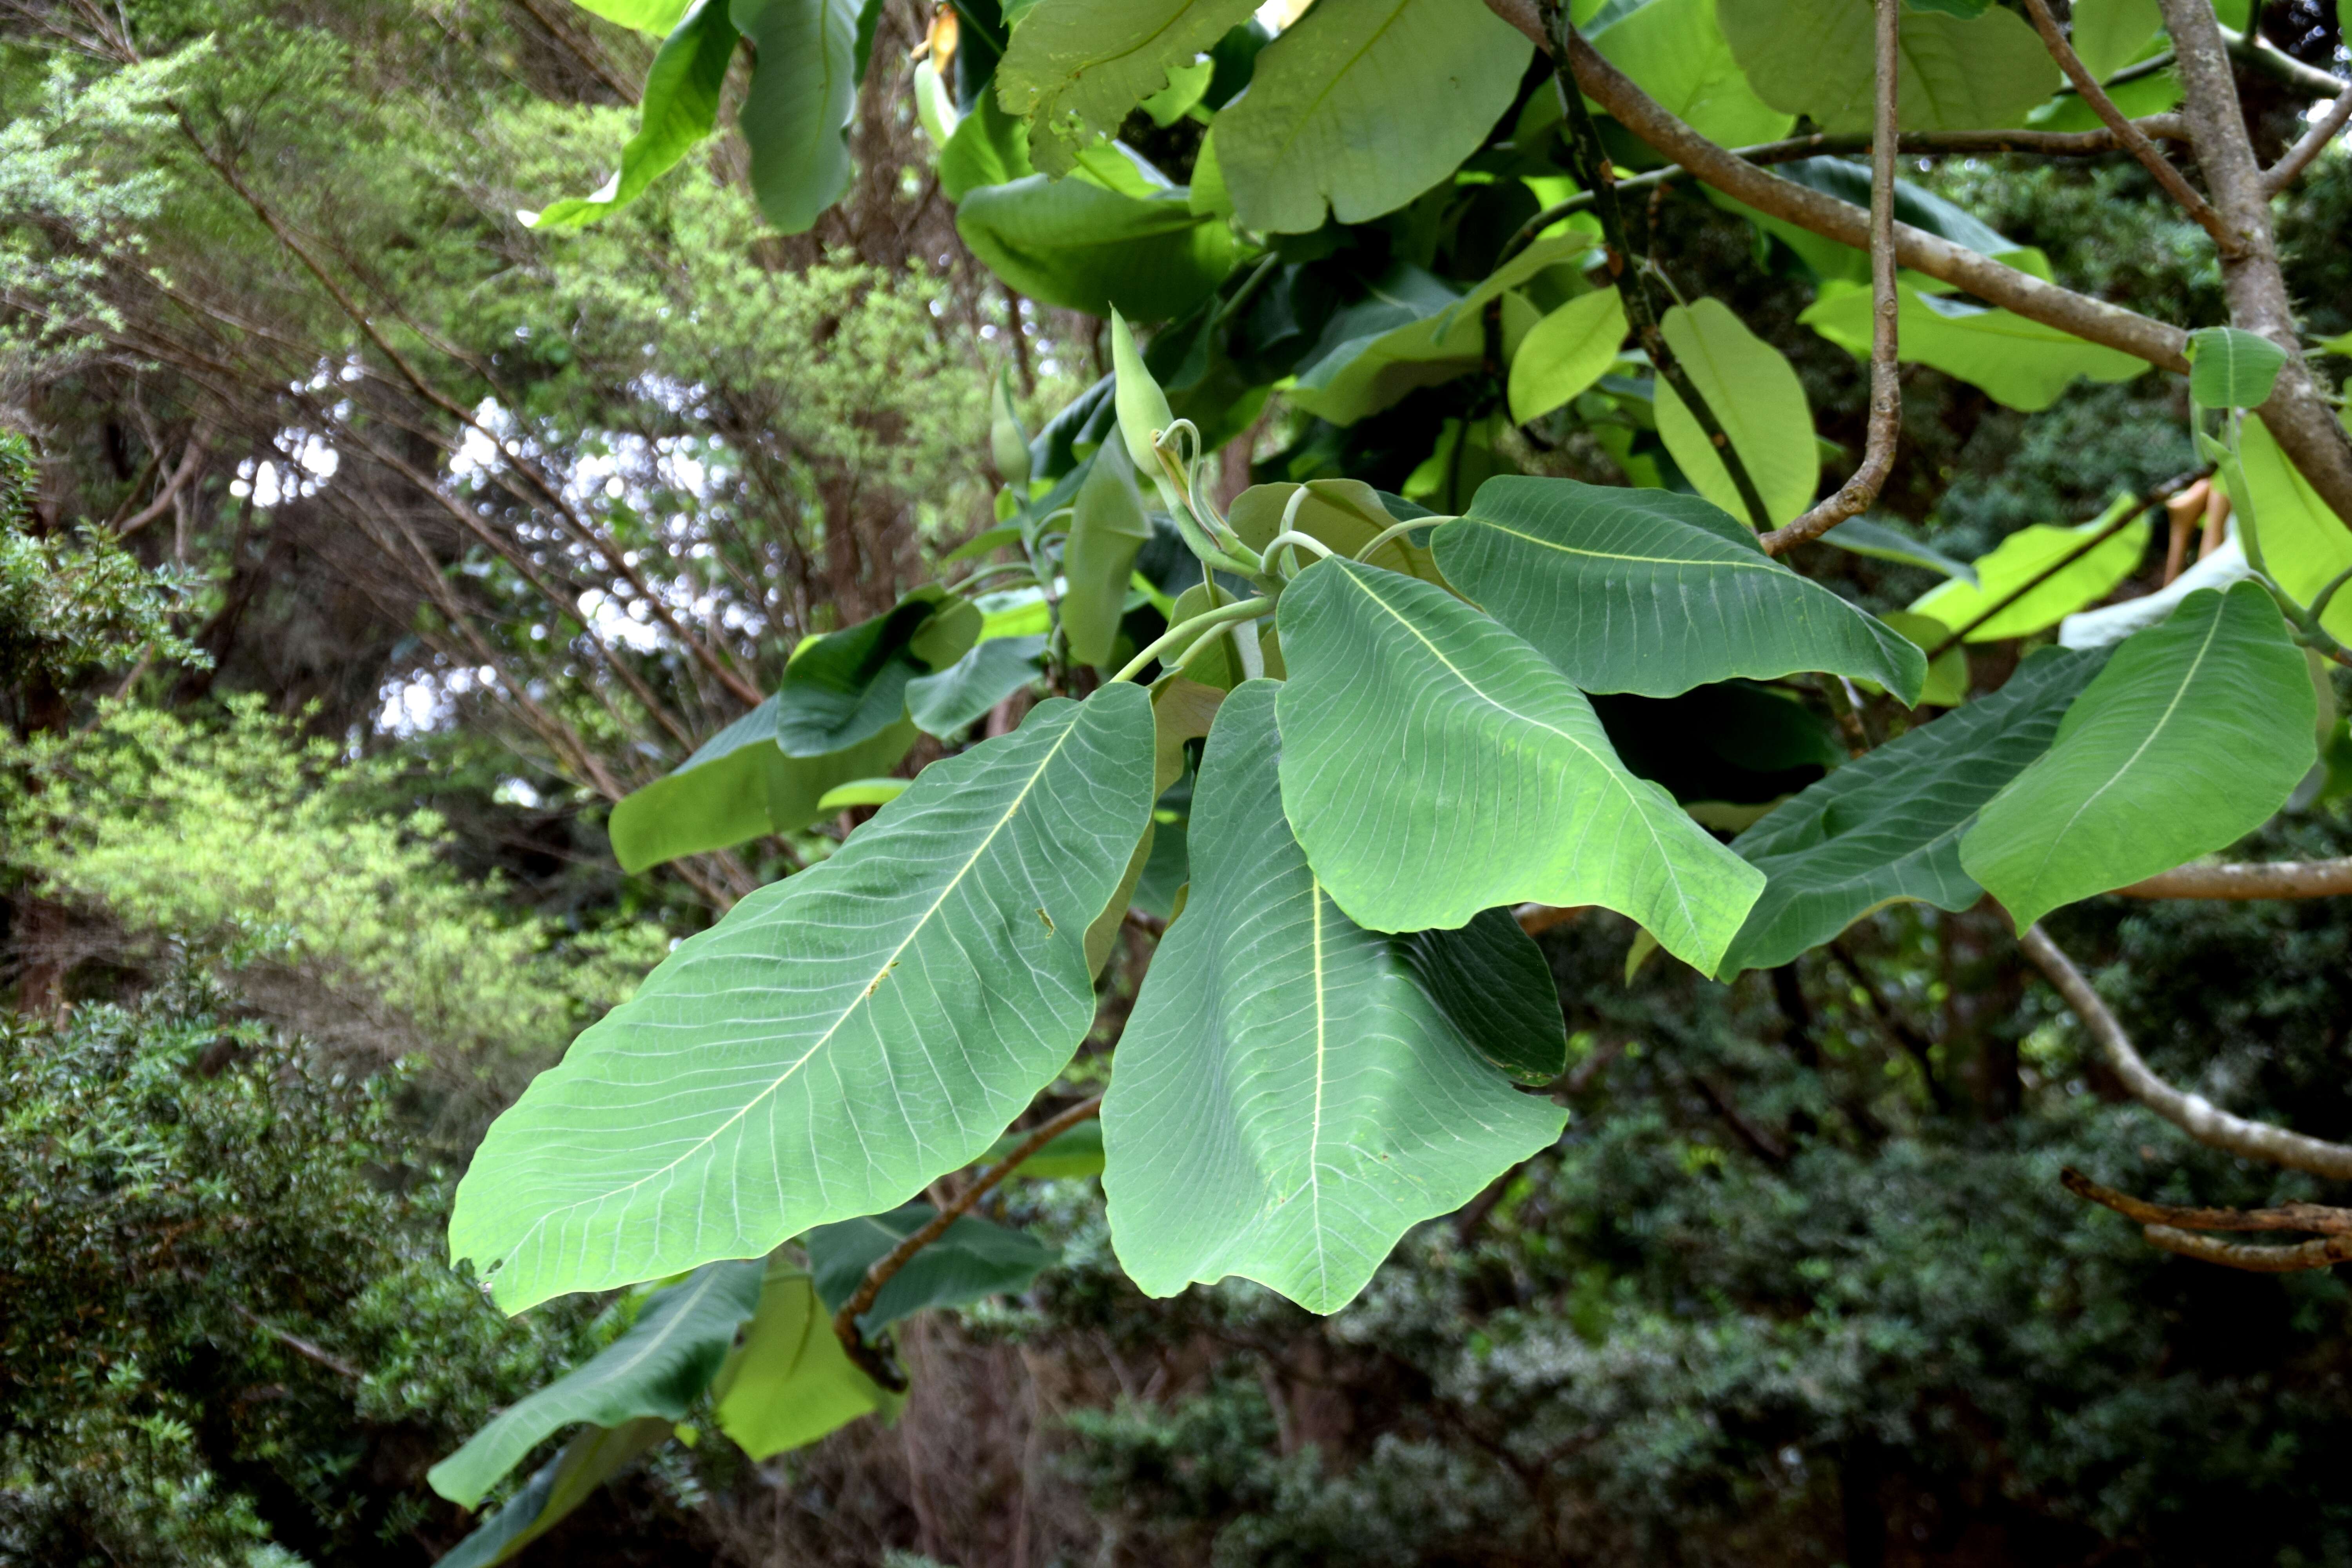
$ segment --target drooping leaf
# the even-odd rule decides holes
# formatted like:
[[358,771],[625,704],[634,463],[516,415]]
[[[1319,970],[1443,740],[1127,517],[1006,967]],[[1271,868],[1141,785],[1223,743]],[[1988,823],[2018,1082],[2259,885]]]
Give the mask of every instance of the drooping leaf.
[[[2284,590],[2307,606],[2324,585],[2352,566],[2352,533],[2287,458],[2258,416],[2244,420],[2241,430],[2239,477],[2245,494],[2234,497],[2241,512],[2252,511],[2262,553],[2273,576]],[[2352,589],[2338,593],[2323,616],[2322,625],[2340,639],[2352,638]]]
[[[1971,677],[1965,647],[1953,644],[1934,658],[1914,707],[1928,706],[1957,707],[1966,700]],[[1880,617],[1882,622],[1903,635],[1921,649],[1923,657],[1948,643],[1950,630],[1934,618],[1896,610]]]
[[[525,222],[542,233],[563,233],[576,230],[631,203],[713,130],[721,89],[738,41],[737,28],[730,15],[729,0],[701,0],[672,25],[649,69],[641,102],[640,129],[623,149],[619,169],[604,187],[590,197],[560,200]],[[656,4],[632,9],[649,21],[662,11],[683,8]]]
[[[1996,402],[2028,413],[2048,408],[2078,377],[2108,384],[2131,380],[2148,371],[2145,361],[2001,310],[1931,297],[1906,284],[1898,287],[1898,345],[1902,361],[1929,365],[1980,388]],[[1867,286],[1833,280],[1824,283],[1815,302],[1799,316],[1800,321],[1863,359],[1871,348],[1871,304]]]
[[[1097,1119],[1084,1121],[1056,1136],[1015,1169],[1013,1179],[1063,1179],[1099,1174],[1104,1163],[1100,1121]],[[1030,1135],[1018,1130],[1002,1136],[982,1157],[982,1164],[992,1164],[1006,1157]]]
[[787,235],[803,232],[845,191],[851,172],[846,130],[855,111],[857,87],[856,49],[859,16],[858,0],[731,0],[735,24],[755,47],[757,62],[737,121],[751,151],[751,180],[760,208],[770,223]]
[[436,1562],[436,1568],[486,1568],[512,1560],[524,1547],[561,1521],[626,1464],[668,1439],[676,1430],[674,1422],[657,1416],[632,1420],[616,1428],[591,1427],[578,1435],[497,1512]]
[[1477,0],[1355,0],[1352,4],[1315,7],[1257,54],[1248,91],[1218,115],[1217,140],[1221,171],[1241,222],[1250,229],[1299,234],[1322,226],[1328,207],[1343,223],[1357,223],[1393,211],[1451,174],[1476,148],[1514,99],[1533,47]]
[[[872,1307],[857,1319],[862,1331],[870,1336],[919,1310],[965,1306],[986,1296],[1021,1292],[1058,1257],[1056,1249],[1027,1234],[966,1214],[911,1257],[877,1295]],[[919,1203],[813,1229],[806,1237],[811,1276],[827,1313],[836,1312],[857,1291],[871,1266],[934,1218],[937,1212],[929,1204]]]
[[2252,408],[2266,401],[2287,356],[2285,351],[2267,338],[2235,328],[2216,326],[2189,333],[2188,352],[2191,363],[2189,383],[2191,397],[2207,408]]
[[729,1357],[713,1385],[719,1428],[756,1461],[811,1443],[868,1413],[894,1421],[904,1405],[905,1396],[884,1389],[848,1359],[808,1273],[779,1259],[768,1263],[757,1309],[741,1345]]
[[1518,1082],[1540,1086],[1557,1078],[1567,1068],[1567,1039],[1557,984],[1543,954],[1508,910],[1487,910],[1459,929],[1425,931],[1403,937],[1402,946],[1429,995],[1485,1058]]
[[2103,81],[2140,55],[2160,28],[2162,18],[2158,0],[2075,0],[2071,8],[2070,42],[2095,79]]
[[1591,45],[1662,105],[1707,138],[1727,147],[1741,147],[1786,136],[1794,116],[1760,100],[1751,89],[1717,21],[1717,0],[1652,0],[1590,35]]
[[1571,480],[1502,476],[1481,486],[1467,514],[1437,528],[1433,545],[1446,580],[1544,654],[1581,690],[1665,696],[1738,677],[1770,679],[1798,671],[1825,671],[1873,679],[1912,704],[1927,674],[1924,658],[1910,641],[1833,593],[1765,555],[1748,530],[1706,500],[1669,491],[1593,486]]
[[1038,132],[1033,154],[1041,169],[1060,175],[1073,168],[1076,153],[1099,138],[1113,134],[1131,109],[1169,86],[1173,69],[1184,68],[1253,15],[1253,0],[1040,0],[1025,13],[997,70],[998,94],[1006,111],[1030,120]]
[[1043,302],[1105,317],[1116,310],[1138,320],[1155,321],[1179,317],[1204,300],[1234,268],[1238,246],[1228,224],[1193,213],[1181,186],[1139,197],[1076,176],[1057,180],[1036,174],[969,191],[956,211],[957,229],[975,256],[1013,288]]
[[1406,1228],[1467,1201],[1498,1172],[1556,1139],[1565,1115],[1557,1105],[1516,1092],[1468,1037],[1485,1017],[1455,1018],[1424,982],[1409,952],[1412,940],[1364,931],[1347,920],[1318,880],[1286,825],[1276,783],[1276,682],[1247,682],[1223,702],[1208,743],[1193,818],[1194,883],[1185,913],[1168,931],[1121,1040],[1118,1068],[1105,1102],[1105,1184],[1114,1246],[1129,1278],[1155,1297],[1234,1274],[1258,1280],[1314,1311],[1334,1312],[1355,1297]]
[[[2078,526],[2035,524],[2012,534],[1974,563],[1978,583],[1947,582],[1919,597],[1907,608],[1958,631],[1987,610],[2010,598],[2106,530],[2123,510],[2140,507],[2135,497],[2120,497],[2102,517]],[[2025,636],[2044,629],[2109,593],[2135,569],[2147,550],[2150,526],[2143,514],[2105,541],[2039,583],[1967,635],[1968,642],[1982,642]]]
[[1961,867],[1958,845],[1981,806],[2047,749],[2065,710],[2105,662],[2100,655],[2047,648],[2026,659],[2000,690],[1914,730],[1829,773],[1741,833],[1731,847],[1766,874],[1769,881],[1717,972],[1726,980],[1748,968],[1773,968],[1832,938],[1870,910],[1909,899],[1954,911],[1973,906],[1983,891]]
[[[778,684],[774,742],[788,756],[817,758],[854,746],[904,720],[908,683],[927,672],[929,662],[916,653],[915,641],[936,619],[950,620],[969,638],[982,628],[956,606],[944,605],[938,589],[928,589],[910,596],[890,611],[845,629],[809,638],[794,654]],[[929,647],[929,652],[943,663],[952,664],[971,644]]]
[[1612,287],[1574,298],[1543,318],[1528,333],[1511,360],[1507,394],[1513,420],[1524,425],[1559,407],[1594,384],[1618,357],[1629,329],[1618,289]]
[[1029,447],[1030,438],[1013,403],[1010,369],[1002,367],[991,385],[990,456],[1001,483],[1017,489],[1026,486],[1032,468],[1032,457]]
[[[1969,19],[1907,7],[1900,27],[1899,116],[1905,131],[1940,131],[2018,125],[2059,86],[2061,74],[2031,26],[2018,15],[1994,6]],[[1782,110],[1810,115],[1824,131],[1864,131],[1872,121],[1874,13],[1867,0],[1718,0],[1717,20],[1758,97]]]
[[994,93],[983,93],[972,110],[961,120],[940,153],[938,166],[941,190],[950,201],[960,203],[975,189],[1010,184],[1036,173],[1030,157],[1026,130],[1020,121],[1002,110]]
[[2289,641],[2280,612],[2260,586],[2242,582],[2224,593],[2191,594],[2165,623],[2128,637],[2069,710],[2049,751],[1986,805],[1959,846],[1963,867],[2005,906],[2021,930],[2058,906],[2161,872],[2231,843],[2278,810],[2311,767],[2315,749],[2314,693],[2303,654]]
[[[1670,309],[1660,322],[1662,333],[1747,468],[1774,525],[1785,523],[1811,505],[1819,482],[1820,461],[1810,409],[1800,380],[1787,359],[1751,331],[1720,301],[1709,298]],[[1661,377],[1655,387],[1659,437],[1699,493],[1737,518],[1748,516],[1720,456],[1671,386]]]
[[908,681],[906,690],[909,716],[917,729],[944,738],[955,735],[988,713],[1001,702],[1037,679],[1047,637],[1041,635],[982,639],[949,668]]
[[1857,518],[1842,523],[1821,537],[1822,542],[1854,553],[1922,567],[1973,585],[1979,582],[1974,567],[1885,526]]
[[1070,656],[1088,665],[1106,665],[1116,644],[1135,558],[1151,536],[1134,468],[1123,442],[1107,443],[1097,455],[1078,491],[1063,554],[1066,584],[1061,596],[1062,624]]
[[1335,558],[1307,568],[1282,595],[1278,621],[1290,678],[1281,687],[1282,802],[1322,885],[1356,923],[1391,932],[1465,925],[1483,909],[1525,901],[1603,905],[1628,914],[1695,964],[1711,968],[1761,887],[1761,878],[1694,824],[1664,791],[1625,771],[1585,697],[1536,650],[1501,626],[1431,584]]
[[718,1372],[740,1322],[751,1316],[758,1301],[762,1266],[759,1262],[723,1261],[705,1265],[686,1279],[649,1297],[630,1329],[604,1350],[562,1377],[508,1407],[457,1451],[430,1469],[426,1479],[436,1493],[469,1509],[541,1441],[564,1427],[584,1423],[611,1428],[645,1416],[681,1420]]
[[[1319,479],[1306,483],[1307,497],[1291,520],[1292,530],[1308,534],[1350,558],[1396,521],[1388,511],[1376,490],[1359,480]],[[1288,481],[1253,486],[1234,499],[1228,519],[1244,542],[1261,552],[1280,532],[1286,510],[1301,486]],[[1380,546],[1368,563],[1442,584],[1444,581],[1426,544],[1414,545],[1411,534],[1401,534]]]
[[1146,693],[1120,683],[1082,702],[1045,701],[1014,731],[932,765],[824,862],[750,895],[715,926],[684,942],[625,1003],[584,1034],[490,1129],[460,1186],[451,1224],[452,1256],[494,1269],[493,1294],[511,1312],[556,1294],[661,1276],[713,1258],[760,1255],[805,1227],[901,1204],[939,1174],[970,1162],[1066,1062],[1095,1015],[1083,936],[1117,886],[1151,809],[1152,721]]
[[827,791],[818,803],[820,814],[832,814],[861,806],[877,806],[886,804],[904,792],[911,781],[896,777],[877,777],[854,780]]

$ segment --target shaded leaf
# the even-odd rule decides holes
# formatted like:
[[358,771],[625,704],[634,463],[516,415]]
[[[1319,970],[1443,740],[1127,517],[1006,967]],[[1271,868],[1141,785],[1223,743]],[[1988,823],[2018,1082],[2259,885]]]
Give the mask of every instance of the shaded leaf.
[[[1900,127],[1907,132],[2017,126],[2060,85],[2060,71],[2032,28],[2019,15],[1995,7],[1971,18],[1906,8],[1899,37],[1901,65],[1897,87]],[[1718,0],[1717,17],[1734,54],[1760,100],[1786,111],[1809,115],[1826,132],[1866,131],[1872,120],[1874,13],[1866,0]]]
[[[1811,506],[1819,484],[1820,460],[1810,408],[1794,369],[1784,356],[1745,326],[1724,304],[1710,298],[1670,309],[1659,324],[1665,340],[1743,462],[1774,525],[1785,523]],[[1748,516],[1721,458],[1672,387],[1662,377],[1654,386],[1658,436],[1697,491],[1736,518]]]
[[1106,317],[1115,310],[1140,321],[1179,317],[1204,300],[1234,267],[1238,245],[1225,222],[1192,213],[1181,186],[1139,197],[1076,176],[1057,180],[1036,174],[969,191],[956,211],[957,230],[976,256],[1012,288],[1042,302]]
[[[1958,707],[1966,700],[1971,677],[1965,647],[1955,644],[1934,659],[1926,680],[1913,707],[1926,706]],[[1895,611],[1880,617],[1884,623],[1902,634],[1922,650],[1923,655],[1944,645],[1950,633],[1938,620],[1904,611]]]
[[1117,641],[1134,562],[1151,534],[1131,461],[1123,442],[1113,442],[1097,452],[1077,493],[1063,553],[1065,585],[1060,601],[1063,627],[1070,656],[1085,664],[1101,666],[1108,662]]
[[1404,937],[1400,944],[1431,998],[1483,1057],[1511,1078],[1532,1086],[1548,1083],[1566,1069],[1568,1043],[1557,984],[1543,954],[1509,910],[1487,910],[1459,929],[1425,931]]
[[907,684],[906,696],[910,719],[922,731],[944,738],[953,736],[1039,678],[1046,637],[1037,634],[1024,637],[994,637],[981,641],[954,664],[932,675],[917,678]]
[[576,1436],[495,1514],[437,1561],[436,1568],[484,1568],[509,1561],[526,1546],[577,1509],[596,1489],[631,1461],[670,1438],[676,1424],[659,1417],[632,1420],[616,1428],[590,1427]]
[[[1059,1256],[1055,1248],[1029,1235],[965,1214],[911,1257],[877,1293],[872,1307],[857,1320],[862,1331],[870,1337],[920,1310],[964,1306],[991,1295],[1020,1293]],[[919,1203],[813,1229],[805,1239],[813,1281],[827,1313],[836,1313],[859,1288],[872,1265],[935,1217],[937,1211],[929,1204]]]
[[[650,66],[641,101],[639,131],[624,147],[619,169],[607,185],[590,197],[560,200],[525,222],[541,232],[562,233],[576,230],[631,203],[713,130],[721,89],[739,37],[726,0],[701,0],[674,24]],[[659,3],[627,8],[648,23],[681,7]]]
[[1885,526],[1856,518],[1842,523],[1821,537],[1822,542],[1854,553],[1922,567],[1974,585],[1979,580],[1974,567]]
[[858,0],[731,0],[735,24],[755,47],[756,63],[737,122],[750,148],[751,186],[763,216],[783,234],[803,233],[845,191],[852,170],[846,132],[855,111],[858,82],[856,47],[859,29]]
[[2095,79],[2104,81],[2126,64],[2138,58],[2161,27],[2162,20],[2158,0],[2075,0],[2071,8],[2070,43]]
[[[1306,483],[1307,497],[1291,521],[1291,526],[1350,558],[1395,521],[1375,489],[1359,480],[1319,479]],[[1285,511],[1300,485],[1287,481],[1253,486],[1234,499],[1228,519],[1244,542],[1261,552],[1281,531]],[[1430,550],[1405,533],[1384,542],[1370,559],[1369,564],[1444,584]]]
[[[789,757],[819,757],[853,746],[904,720],[908,681],[926,672],[926,662],[914,648],[919,636],[938,618],[950,621],[966,639],[980,631],[960,605],[943,606],[939,589],[919,591],[889,612],[842,630],[808,638],[797,648],[777,687],[774,742]],[[971,644],[929,645],[929,652],[950,664]]]
[[960,121],[940,154],[938,168],[941,189],[950,201],[960,203],[975,189],[1010,184],[1036,173],[1030,157],[1027,132],[1020,121],[1003,111],[992,92],[983,92],[972,110]]
[[740,1346],[730,1355],[714,1384],[719,1428],[756,1461],[812,1443],[862,1415],[875,1414],[894,1421],[905,1405],[905,1395],[885,1390],[848,1359],[808,1273],[780,1260],[768,1263],[758,1308]]

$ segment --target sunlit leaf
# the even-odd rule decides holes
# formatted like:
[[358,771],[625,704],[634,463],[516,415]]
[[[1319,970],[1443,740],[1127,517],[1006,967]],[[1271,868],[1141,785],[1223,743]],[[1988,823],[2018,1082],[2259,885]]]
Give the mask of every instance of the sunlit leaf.
[[741,1344],[728,1359],[713,1386],[719,1428],[756,1461],[812,1443],[859,1417],[872,1413],[894,1421],[904,1405],[906,1396],[885,1390],[848,1359],[809,1274],[780,1259],[768,1263],[758,1307]]
[[859,806],[877,806],[894,799],[907,788],[910,781],[894,776],[854,780],[827,791],[818,803],[820,813],[832,814]]
[[1663,106],[1708,139],[1737,148],[1786,136],[1794,116],[1760,100],[1751,89],[1717,22],[1717,0],[1652,0],[1589,36],[1593,47]]
[[1512,418],[1523,425],[1556,409],[1595,384],[1617,359],[1629,328],[1619,292],[1612,287],[1577,297],[1544,317],[1522,341],[1511,363],[1507,389]]
[[[639,132],[624,147],[619,170],[604,188],[589,197],[561,200],[524,221],[543,233],[574,231],[631,203],[714,129],[720,91],[738,41],[737,28],[730,15],[729,0],[700,0],[674,25],[651,64],[641,101]],[[673,6],[654,4],[626,8],[650,21]]]
[[1917,598],[1907,608],[1958,631],[1986,611],[2008,600],[1999,613],[1967,633],[1969,643],[2028,636],[2104,597],[2134,571],[2147,550],[2150,526],[2143,514],[2108,539],[2055,572],[2051,570],[2108,529],[2125,510],[2141,507],[2136,497],[2120,497],[2102,517],[2078,526],[2037,524],[2017,531],[1974,563],[1978,582],[1948,581]]
[[[1103,1169],[1103,1146],[1099,1119],[1084,1121],[1056,1136],[1017,1167],[1013,1179],[1061,1179],[1095,1175]],[[1017,1130],[1003,1135],[981,1158],[982,1164],[992,1164],[1007,1157],[1031,1135],[1028,1131]]]
[[[1820,459],[1809,405],[1792,365],[1719,301],[1707,297],[1690,306],[1671,307],[1660,323],[1662,333],[1747,468],[1775,526],[1788,521],[1811,506],[1819,484]],[[1721,457],[1671,386],[1661,377],[1654,389],[1659,437],[1699,493],[1738,519],[1749,517]]]
[[692,0],[573,0],[583,8],[618,25],[657,36],[666,36],[673,30],[689,7]]
[[[2312,487],[2280,447],[2259,416],[2244,419],[2241,433],[2241,513],[2252,510],[2264,563],[2283,589],[2307,605],[2321,588],[2352,565],[2352,532]],[[2323,618],[2323,625],[2339,638],[2352,639],[2352,589],[2337,594]]]

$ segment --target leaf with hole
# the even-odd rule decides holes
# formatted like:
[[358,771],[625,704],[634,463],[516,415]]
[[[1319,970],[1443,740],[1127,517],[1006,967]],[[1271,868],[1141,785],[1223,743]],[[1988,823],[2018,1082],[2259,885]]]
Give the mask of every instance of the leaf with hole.
[[[1811,506],[1819,484],[1820,460],[1809,405],[1794,369],[1784,356],[1752,331],[1718,300],[1704,298],[1692,306],[1671,307],[1659,324],[1666,342],[1745,466],[1774,525],[1785,523]],[[1719,454],[1673,387],[1662,378],[1655,384],[1657,430],[1662,440],[1699,494],[1738,519],[1749,515]]]
[[1038,0],[1023,16],[996,73],[997,95],[1007,111],[1030,121],[1036,131],[1033,154],[1040,169],[1056,175],[1070,172],[1078,152],[1115,132],[1140,101],[1169,88],[1174,76],[1253,14],[1253,0]]
[[1107,1194],[1113,1243],[1125,1270],[1148,1295],[1164,1296],[1234,1273],[1262,1282],[1313,1311],[1332,1312],[1352,1300],[1406,1228],[1464,1204],[1502,1170],[1554,1141],[1565,1118],[1560,1107],[1516,1092],[1470,1037],[1498,1008],[1456,1017],[1435,993],[1413,961],[1412,938],[1382,935],[1350,923],[1318,881],[1288,828],[1277,788],[1276,683],[1248,682],[1225,700],[1209,740],[1193,817],[1194,882],[1186,911],[1164,938],[1125,1032],[1104,1110]]

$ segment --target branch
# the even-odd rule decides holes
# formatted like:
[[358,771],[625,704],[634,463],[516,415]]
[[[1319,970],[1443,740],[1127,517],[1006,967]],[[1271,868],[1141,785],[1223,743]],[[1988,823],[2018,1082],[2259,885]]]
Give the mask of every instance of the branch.
[[2168,1226],[2181,1229],[2251,1231],[2300,1230],[2322,1234],[2352,1236],[2352,1209],[2296,1202],[2268,1209],[2250,1210],[2180,1206],[2151,1203],[2105,1186],[2070,1167],[2062,1169],[2059,1181],[2067,1190],[2142,1224]]
[[2178,1090],[2157,1076],[2141,1058],[2116,1016],[2080,972],[2037,924],[2021,933],[2020,946],[2070,1005],[2102,1048],[2107,1061],[2132,1097],[2183,1130],[2196,1142],[2239,1156],[2339,1180],[2352,1180],[2352,1149],[2224,1112],[2200,1096]]
[[273,1326],[241,1304],[232,1303],[231,1310],[248,1324],[299,1355],[353,1382],[364,1382],[365,1374],[354,1366],[311,1342]]
[[169,508],[179,492],[194,475],[209,452],[210,430],[200,428],[190,439],[182,460],[168,480],[146,507],[123,521],[116,531],[117,540],[127,538],[145,528]]
[[1039,1126],[999,1163],[983,1171],[929,1220],[871,1266],[859,1287],[834,1316],[833,1330],[851,1359],[884,1387],[901,1392],[908,1386],[905,1373],[885,1354],[866,1342],[856,1321],[873,1304],[882,1289],[915,1255],[943,1234],[1016,1168],[1062,1133],[1100,1114],[1102,1100],[1098,1095],[1064,1111]]
[[2316,1239],[2287,1247],[2270,1247],[2222,1241],[2163,1226],[2143,1226],[2143,1235],[2151,1244],[2181,1256],[2249,1272],[2284,1273],[2330,1267],[2352,1259],[2352,1237],[2337,1237]]
[[2189,865],[2114,890],[2117,895],[2147,899],[2184,899],[2240,900],[2302,899],[2352,894],[2352,857],[2329,860],[2240,864]]
[[1950,634],[1927,652],[1930,663],[1961,643],[1971,633],[2111,539],[2150,507],[2168,500],[2170,496],[2196,481],[2199,476],[2193,472],[2170,479],[2153,488],[2146,500],[2117,517],[2100,531],[2041,571]]
[[2262,184],[2266,195],[2275,196],[2291,184],[2352,119],[2352,86],[2347,86],[2313,121],[2304,136],[2263,174]]
[[2234,254],[2242,242],[2218,212],[2120,111],[2074,49],[2044,0],[2024,0],[2029,18],[2046,47],[2084,102],[2152,175],[2161,188],[2206,229],[2224,254]]
[[1876,499],[1892,468],[1901,419],[1897,325],[1899,314],[1894,239],[1895,163],[1898,148],[1899,13],[1905,0],[1874,0],[1874,106],[1869,238],[1873,301],[1873,330],[1868,421],[1864,458],[1847,480],[1832,494],[1782,528],[1766,533],[1759,542],[1766,554],[1776,554],[1813,539],[1866,510]]

